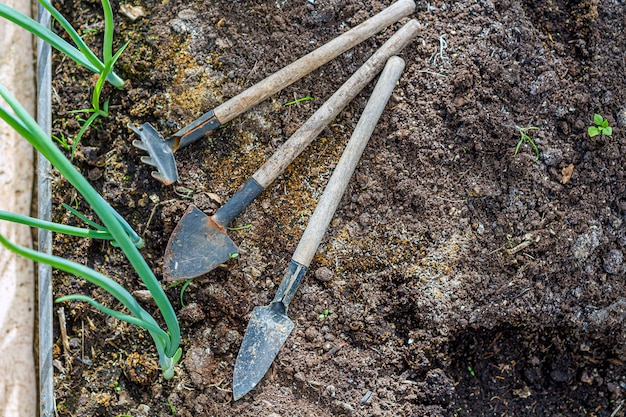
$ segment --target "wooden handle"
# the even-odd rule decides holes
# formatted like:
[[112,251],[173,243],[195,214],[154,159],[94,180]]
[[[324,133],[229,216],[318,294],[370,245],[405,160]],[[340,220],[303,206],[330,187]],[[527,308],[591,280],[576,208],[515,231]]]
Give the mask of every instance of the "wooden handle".
[[405,65],[404,61],[398,57],[391,57],[385,67],[375,88],[343,153],[315,210],[292,258],[295,262],[308,267],[322,239],[365,148],[396,84],[400,77]]
[[265,188],[286,169],[289,164],[302,152],[337,115],[381,70],[390,57],[400,52],[415,36],[420,26],[415,20],[410,20],[386,42],[313,114],[272,156],[252,177],[264,188]]
[[412,13],[415,9],[415,4],[413,0],[399,0],[376,15],[352,29],[320,47],[268,77],[234,97],[214,109],[214,113],[220,124],[224,124],[267,98],[298,80],[317,68],[321,66],[402,18]]

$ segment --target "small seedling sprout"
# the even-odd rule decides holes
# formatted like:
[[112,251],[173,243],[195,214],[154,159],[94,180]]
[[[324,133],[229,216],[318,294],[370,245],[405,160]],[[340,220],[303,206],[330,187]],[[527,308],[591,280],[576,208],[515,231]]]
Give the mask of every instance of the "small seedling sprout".
[[513,156],[516,156],[524,142],[528,142],[532,147],[534,151],[536,156],[535,161],[539,161],[539,150],[534,140],[527,132],[534,130],[539,130],[539,128],[532,126],[526,127],[522,127],[516,126],[520,135],[520,138],[516,146],[515,151]]
[[234,231],[238,231],[248,229],[252,227],[252,224],[248,224],[244,225],[235,227],[228,227],[228,230]]
[[176,412],[174,405],[169,402],[161,402],[161,404],[168,406],[169,409],[171,414],[173,415],[177,413]]
[[314,98],[307,94],[306,96],[286,103],[285,102],[284,106],[288,106],[296,104],[302,102],[306,101],[310,101],[314,100]]
[[599,135],[608,136],[612,136],[612,128],[609,124],[608,120],[604,119],[604,117],[599,114],[594,114],[593,121],[593,125],[588,127],[588,135],[592,138]]
[[181,307],[185,307],[183,296],[185,291],[191,283],[193,279],[189,279],[185,281],[181,289],[180,294],[180,299]]
[[72,147],[71,145],[68,141],[66,137],[62,132],[59,136],[51,135],[52,139],[56,141],[64,150],[69,151],[73,148]]
[[195,191],[192,189],[187,188],[183,187],[176,187],[174,190],[175,194],[176,194],[182,198],[185,199],[189,198],[193,195]]

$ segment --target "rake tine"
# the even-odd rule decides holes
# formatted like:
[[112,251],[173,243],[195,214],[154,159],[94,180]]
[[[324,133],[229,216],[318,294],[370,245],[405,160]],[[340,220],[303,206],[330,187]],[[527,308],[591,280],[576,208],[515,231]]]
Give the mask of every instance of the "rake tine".
[[142,141],[138,140],[133,140],[132,144],[134,147],[144,151],[148,151],[148,149],[144,143]]
[[164,183],[168,182],[167,181],[166,177],[161,173],[158,171],[152,171],[151,174],[151,176],[155,179]]
[[143,156],[139,159],[144,163],[155,167],[157,167],[157,163],[156,162],[152,157],[147,156]]

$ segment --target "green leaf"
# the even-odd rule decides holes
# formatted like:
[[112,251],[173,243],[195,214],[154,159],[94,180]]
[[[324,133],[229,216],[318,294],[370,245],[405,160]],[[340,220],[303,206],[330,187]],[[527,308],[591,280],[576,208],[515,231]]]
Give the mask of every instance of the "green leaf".
[[4,4],[0,3],[0,17],[4,18],[20,26],[46,42],[56,49],[62,52],[78,64],[87,68],[93,72],[98,73],[104,68],[104,64],[100,62],[93,62],[80,51],[56,34],[33,19],[15,10]]
[[192,279],[188,279],[183,285],[180,292],[180,299],[181,307],[185,307],[183,296],[184,293],[187,288],[191,283],[194,280]]
[[168,342],[169,336],[155,323],[111,309],[104,306],[90,297],[78,294],[71,294],[73,295],[62,296],[55,300],[56,303],[61,303],[67,301],[80,301],[89,303],[103,313],[115,318],[129,323],[142,328],[150,332],[161,339],[161,343],[165,346]]
[[588,129],[588,134],[590,137],[594,137],[600,134],[601,133],[599,128],[594,126],[589,126]]
[[108,232],[105,227],[89,219],[84,215],[74,208],[64,203],[62,203],[62,205],[65,209],[69,211],[75,216],[94,228],[101,231],[106,231],[108,234]]
[[611,136],[612,134],[612,128],[611,126],[607,126],[602,129],[602,133],[606,136]]
[[37,219],[27,216],[0,210],[0,220],[4,220],[37,228],[73,236],[97,239],[112,240],[112,236],[105,229],[95,230],[75,227]]
[[602,123],[604,119],[600,114],[594,114],[593,121],[594,124],[600,126]]

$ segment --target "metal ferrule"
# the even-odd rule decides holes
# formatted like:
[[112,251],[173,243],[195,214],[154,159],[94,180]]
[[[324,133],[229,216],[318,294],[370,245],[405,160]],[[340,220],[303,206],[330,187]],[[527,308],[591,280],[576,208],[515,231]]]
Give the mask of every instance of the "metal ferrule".
[[243,187],[236,192],[213,216],[213,220],[219,225],[223,227],[227,227],[233,219],[243,212],[252,202],[255,199],[263,192],[264,189],[253,177],[245,183]]
[[272,303],[277,303],[279,302],[283,304],[286,309],[294,297],[308,269],[309,268],[293,260],[291,260],[289,266],[273,300]]
[[176,149],[189,145],[202,137],[209,131],[219,128],[221,124],[215,115],[213,109],[200,117],[171,136],[178,138],[178,144]]

